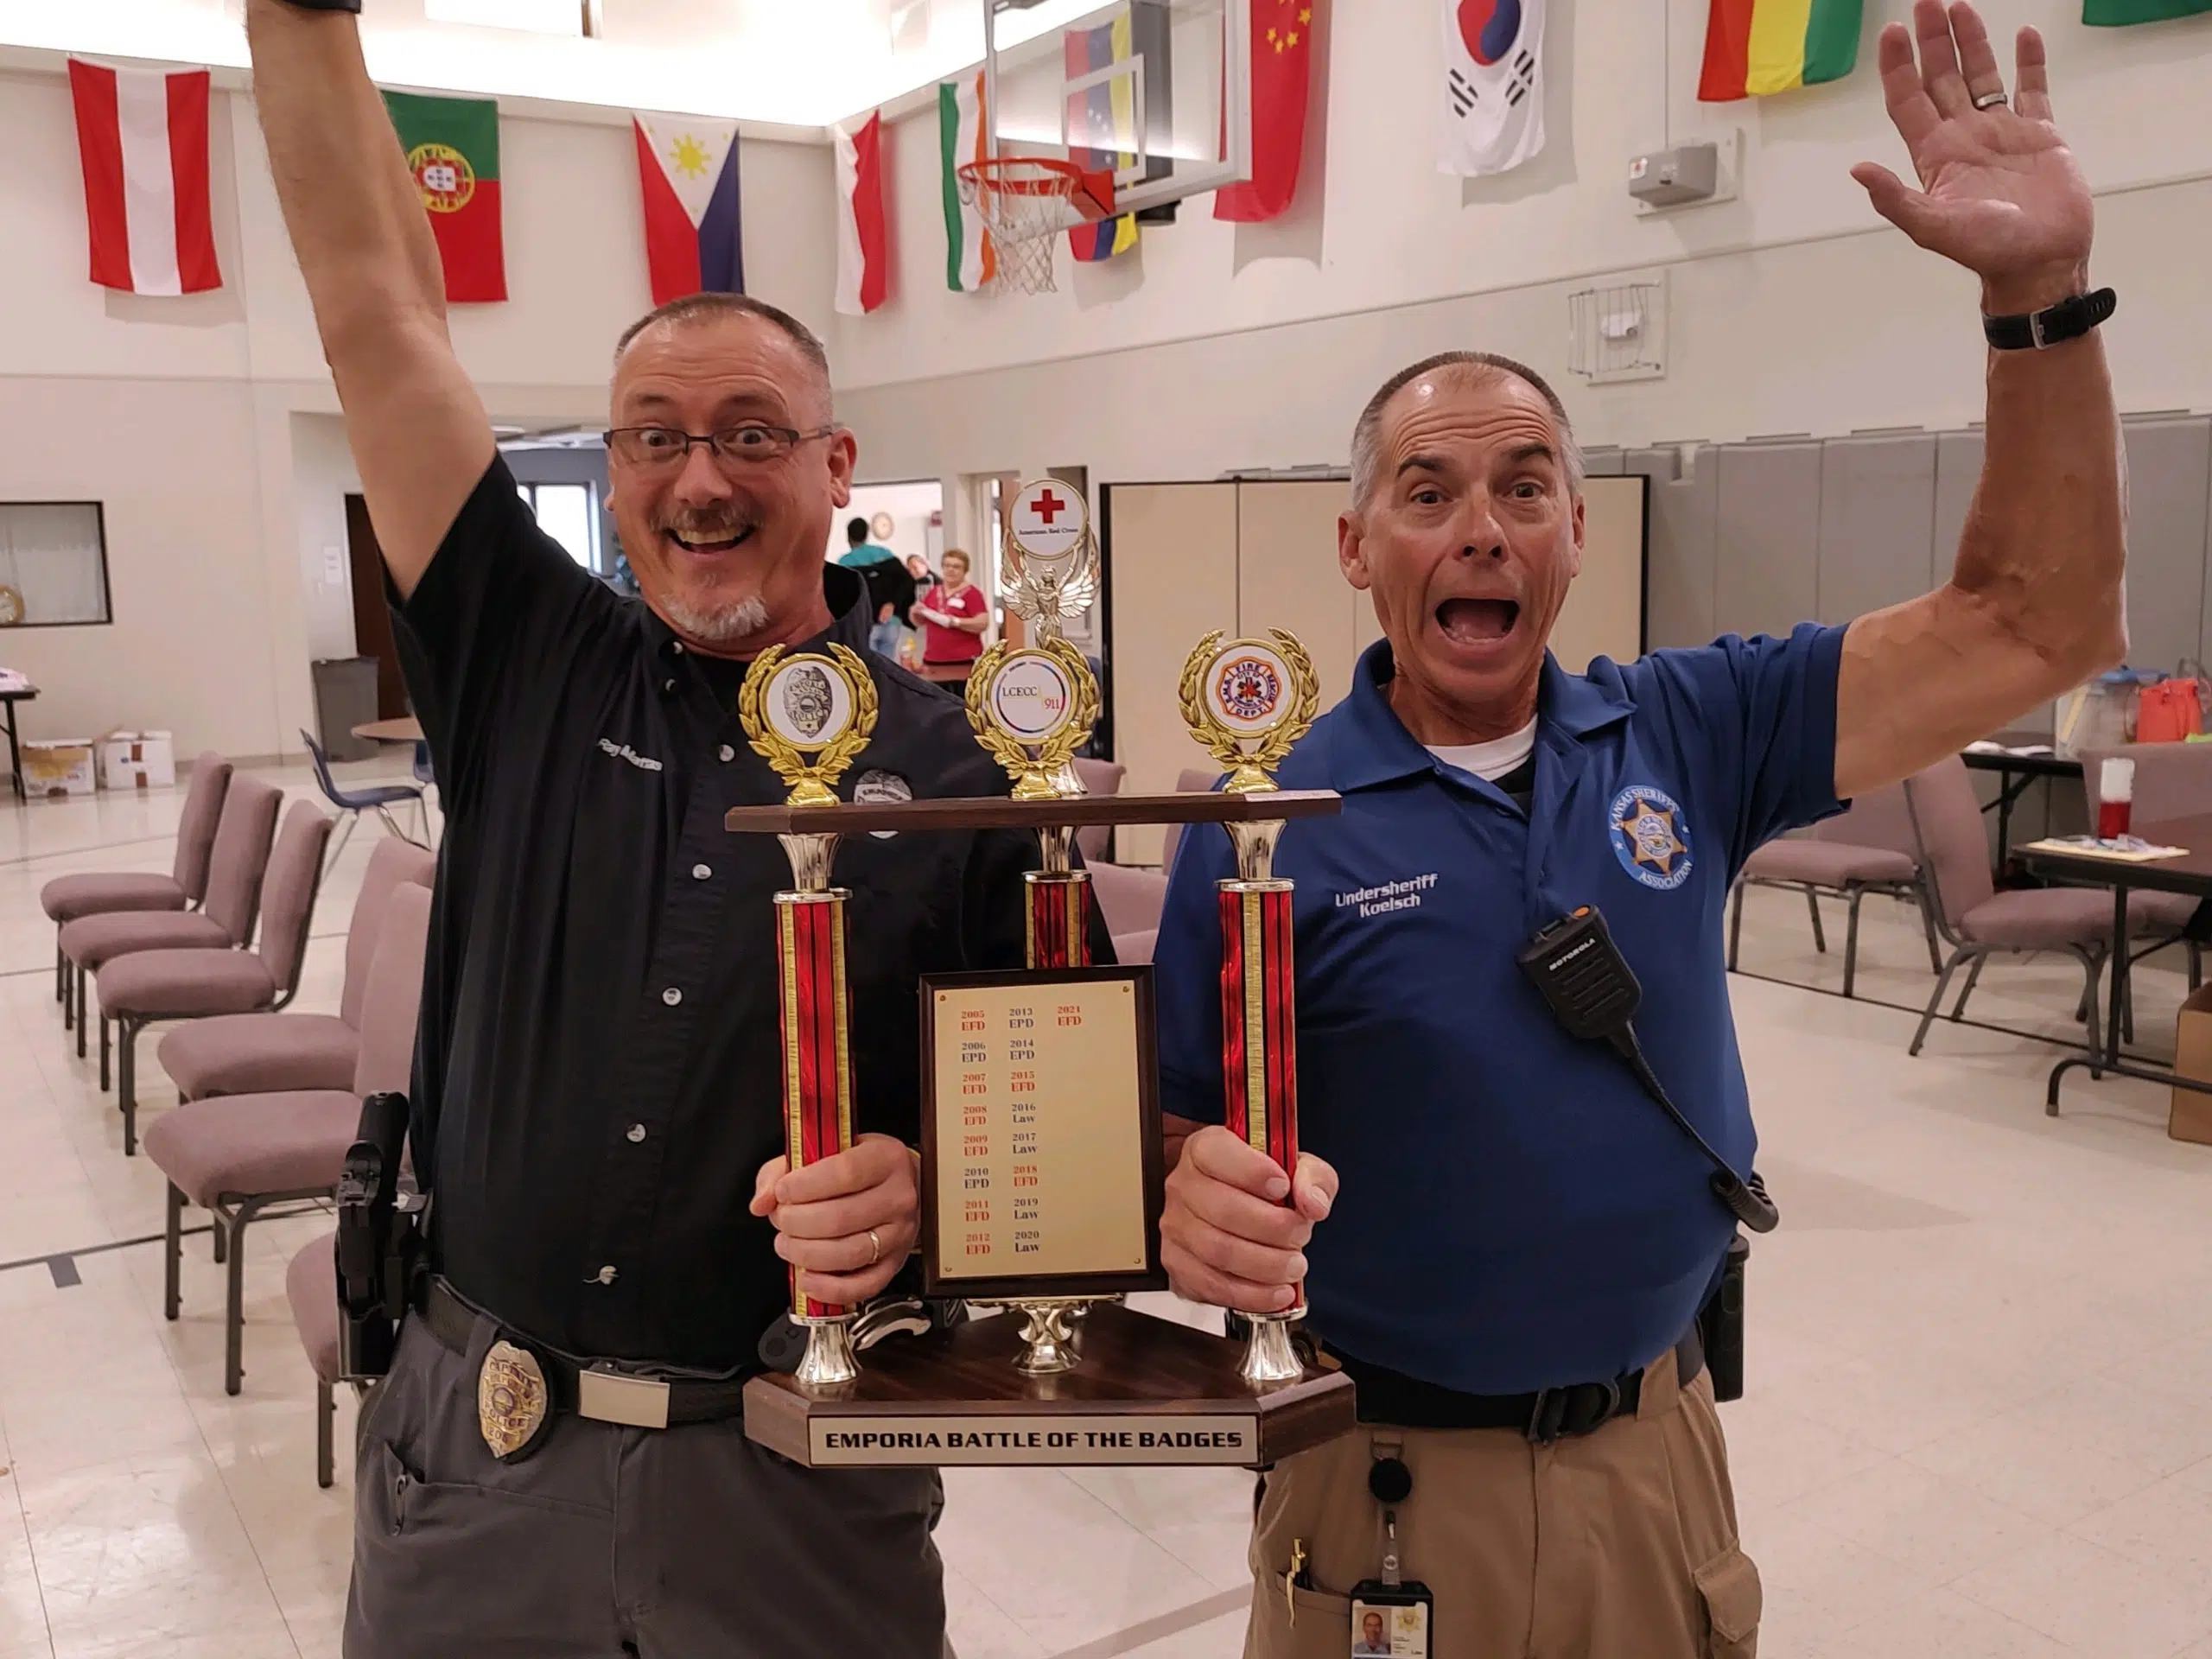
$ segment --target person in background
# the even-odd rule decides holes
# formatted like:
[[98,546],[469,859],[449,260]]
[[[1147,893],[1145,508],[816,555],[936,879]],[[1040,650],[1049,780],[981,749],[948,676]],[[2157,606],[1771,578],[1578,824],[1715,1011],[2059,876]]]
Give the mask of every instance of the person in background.
[[924,633],[923,677],[942,683],[964,685],[975,661],[983,652],[982,637],[990,625],[989,607],[981,589],[969,582],[969,560],[963,550],[950,549],[943,555],[944,581],[927,602],[916,604],[908,614]]
[[[915,582],[915,606],[933,606],[942,584],[923,554],[908,555],[906,564]],[[920,628],[908,621],[902,621],[899,659],[901,665],[918,674],[924,667],[924,643]],[[912,607],[905,614],[911,619]]]
[[897,660],[904,627],[900,620],[916,601],[913,579],[892,550],[869,541],[869,520],[855,515],[847,524],[849,550],[836,563],[858,573],[866,583],[874,617],[870,634],[870,649],[890,660]]

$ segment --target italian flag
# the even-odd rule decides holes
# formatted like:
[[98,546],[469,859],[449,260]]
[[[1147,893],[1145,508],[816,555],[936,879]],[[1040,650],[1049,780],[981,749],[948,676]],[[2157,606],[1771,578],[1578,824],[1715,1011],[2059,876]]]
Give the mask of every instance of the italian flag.
[[499,126],[497,101],[386,92],[384,98],[410,173],[420,193],[439,247],[448,299],[452,302],[496,302],[506,300],[500,202]]
[[1855,67],[1862,16],[1862,0],[1712,0],[1699,96],[1701,101],[1727,101],[1775,93],[1841,79]]
[[2082,22],[2088,26],[2124,26],[2176,19],[2212,11],[2212,0],[2084,0]]
[[952,291],[973,293],[985,290],[995,282],[998,270],[995,246],[976,207],[963,203],[957,175],[959,166],[987,159],[988,137],[984,77],[981,71],[970,79],[940,84],[939,96],[944,205],[948,249],[947,284]]

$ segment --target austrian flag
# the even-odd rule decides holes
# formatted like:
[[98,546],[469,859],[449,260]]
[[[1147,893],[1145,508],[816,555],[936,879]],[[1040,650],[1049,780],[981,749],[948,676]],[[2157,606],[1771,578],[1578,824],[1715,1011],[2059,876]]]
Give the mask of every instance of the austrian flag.
[[72,59],[68,65],[86,194],[92,281],[107,288],[147,295],[177,296],[220,288],[210,209],[208,142],[211,77],[206,69],[168,73],[117,69]]

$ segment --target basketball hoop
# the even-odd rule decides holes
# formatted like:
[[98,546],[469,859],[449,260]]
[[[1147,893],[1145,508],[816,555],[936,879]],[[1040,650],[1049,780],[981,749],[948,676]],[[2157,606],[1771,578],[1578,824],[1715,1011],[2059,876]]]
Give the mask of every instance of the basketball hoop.
[[1077,222],[1104,217],[1112,211],[1113,183],[1111,172],[1095,172],[1058,158],[996,156],[960,165],[957,173],[963,202],[976,207],[992,237],[998,253],[1000,279],[1032,296],[1055,291],[1055,236]]

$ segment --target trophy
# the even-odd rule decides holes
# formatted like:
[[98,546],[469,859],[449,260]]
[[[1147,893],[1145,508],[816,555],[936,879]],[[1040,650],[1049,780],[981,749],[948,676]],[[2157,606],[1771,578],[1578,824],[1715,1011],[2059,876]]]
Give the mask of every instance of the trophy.
[[747,1436],[808,1467],[969,1464],[1263,1465],[1353,1427],[1352,1385],[1341,1372],[1304,1369],[1288,1340],[1287,1316],[1262,1322],[1249,1345],[1128,1308],[1127,1293],[1166,1288],[1158,1238],[1165,1184],[1151,968],[1096,965],[1089,950],[1091,885],[1071,855],[1075,830],[1085,825],[1222,823],[1239,849],[1239,879],[1224,884],[1225,1030],[1232,1044],[1230,1123],[1287,1169],[1296,1163],[1288,884],[1272,880],[1271,855],[1286,822],[1338,810],[1333,792],[1278,791],[1267,773],[1312,719],[1318,693],[1310,661],[1287,633],[1223,647],[1211,637],[1184,676],[1193,728],[1238,775],[1224,793],[1089,797],[1071,764],[1101,710],[1096,682],[1064,631],[1098,592],[1098,557],[1080,493],[1046,479],[1014,496],[1005,531],[1007,601],[1030,623],[1030,643],[988,650],[970,671],[965,709],[978,741],[1013,779],[1009,797],[837,804],[833,785],[865,744],[875,712],[864,665],[848,651],[761,657],[740,708],[748,736],[791,788],[785,805],[732,809],[731,832],[778,835],[793,861],[794,892],[777,894],[789,1147],[794,1167],[846,1145],[852,1067],[845,1023],[843,893],[830,887],[830,856],[839,834],[1017,828],[1039,836],[1041,868],[1025,874],[1025,966],[922,978],[921,1277],[928,1299],[1007,1311],[882,1338],[855,1356],[849,1311],[794,1297],[809,1345],[797,1373],[759,1376],[747,1383]]
[[[1217,883],[1224,948],[1221,987],[1226,1126],[1292,1176],[1298,1162],[1293,883],[1273,875],[1274,855],[1286,820],[1261,818],[1228,823],[1238,874]],[[1319,702],[1318,679],[1309,657],[1293,634],[1275,629],[1268,639],[1224,639],[1218,629],[1206,635],[1188,658],[1179,689],[1182,713],[1194,736],[1230,773],[1223,792],[1257,800],[1279,792],[1269,772],[1312,726]],[[1239,1374],[1255,1385],[1294,1380],[1304,1368],[1290,1341],[1290,1325],[1306,1313],[1302,1296],[1294,1306],[1280,1313],[1256,1315]]]
[[[785,833],[779,837],[792,868],[793,887],[774,894],[786,1155],[793,1171],[843,1151],[852,1145],[847,907],[851,893],[829,884],[838,833],[829,829]],[[816,811],[839,805],[834,785],[871,737],[879,710],[876,690],[862,660],[847,647],[832,643],[826,655],[772,647],[762,653],[744,681],[738,712],[748,741],[789,787],[788,805]],[[798,1376],[810,1387],[826,1387],[850,1382],[858,1373],[851,1338],[852,1310],[803,1294],[794,1267],[791,1315],[808,1335]]]

